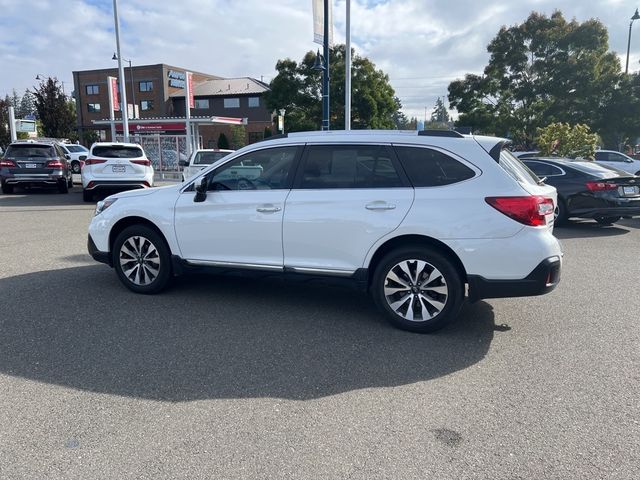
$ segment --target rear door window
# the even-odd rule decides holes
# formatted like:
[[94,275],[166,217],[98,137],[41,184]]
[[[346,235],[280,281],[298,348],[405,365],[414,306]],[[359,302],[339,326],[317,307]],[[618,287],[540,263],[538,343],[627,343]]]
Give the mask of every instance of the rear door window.
[[420,147],[394,146],[395,150],[404,169],[414,187],[427,187],[442,186],[456,183],[464,181],[474,177],[476,172],[459,161],[441,152],[428,148]]
[[106,158],[135,158],[144,156],[143,150],[139,147],[131,146],[124,146],[114,145],[112,146],[97,146],[93,148],[92,153],[93,156],[101,157]]
[[300,185],[301,189],[337,189],[360,188],[391,188],[405,186],[395,166],[389,147],[382,145],[315,145],[307,147]]

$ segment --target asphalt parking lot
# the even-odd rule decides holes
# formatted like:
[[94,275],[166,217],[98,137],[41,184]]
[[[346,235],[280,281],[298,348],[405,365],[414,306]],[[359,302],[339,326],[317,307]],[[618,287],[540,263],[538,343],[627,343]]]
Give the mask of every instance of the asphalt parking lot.
[[183,479],[235,478],[466,479],[640,479],[640,219],[624,220],[610,228],[579,221],[556,231],[565,249],[562,284],[545,297],[485,301],[465,306],[459,322],[434,335],[409,334],[389,327],[362,293],[334,287],[195,275],[178,279],[170,290],[159,296],[138,296],[124,289],[110,268],[92,261],[86,251],[86,230],[95,205],[83,203],[78,186],[68,195],[37,192],[0,197],[0,479],[96,479],[100,478]]

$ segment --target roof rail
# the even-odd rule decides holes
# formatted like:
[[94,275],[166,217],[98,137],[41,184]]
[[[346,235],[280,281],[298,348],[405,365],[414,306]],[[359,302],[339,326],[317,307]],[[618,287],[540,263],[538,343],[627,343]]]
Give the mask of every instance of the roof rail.
[[430,129],[426,130],[417,131],[419,136],[429,136],[442,137],[461,138],[465,137],[461,134],[453,130],[441,130]]

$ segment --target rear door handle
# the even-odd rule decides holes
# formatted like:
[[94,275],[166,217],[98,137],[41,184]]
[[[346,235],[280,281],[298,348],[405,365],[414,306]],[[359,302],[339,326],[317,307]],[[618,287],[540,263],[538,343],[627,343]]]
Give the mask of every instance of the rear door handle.
[[276,206],[269,205],[265,205],[257,208],[256,211],[260,213],[275,213],[281,211],[281,208]]
[[396,208],[396,205],[387,203],[385,202],[373,202],[368,204],[367,204],[365,208],[369,210],[392,210]]

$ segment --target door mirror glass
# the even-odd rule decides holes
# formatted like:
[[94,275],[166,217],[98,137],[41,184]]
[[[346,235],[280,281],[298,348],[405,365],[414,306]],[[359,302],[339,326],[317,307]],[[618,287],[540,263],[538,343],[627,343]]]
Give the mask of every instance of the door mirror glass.
[[190,163],[186,160],[182,160],[182,159],[177,163],[182,167],[187,167],[189,164]]

